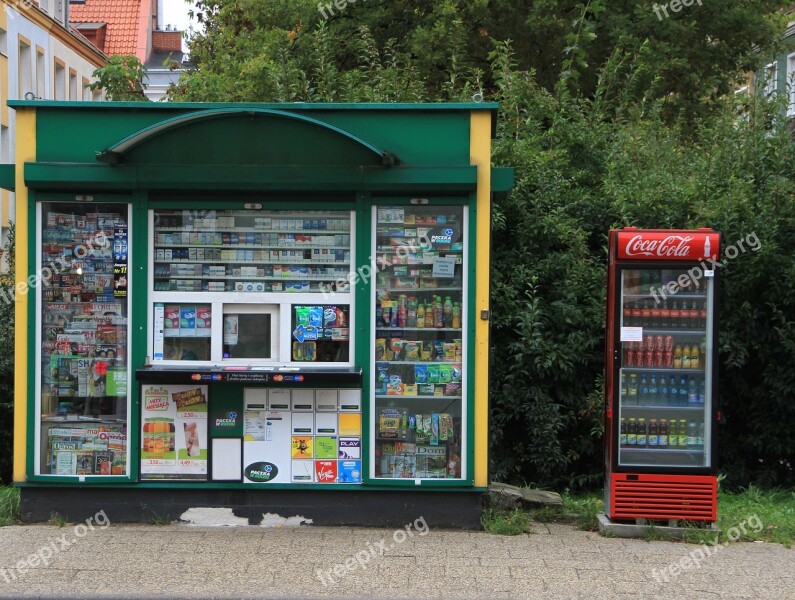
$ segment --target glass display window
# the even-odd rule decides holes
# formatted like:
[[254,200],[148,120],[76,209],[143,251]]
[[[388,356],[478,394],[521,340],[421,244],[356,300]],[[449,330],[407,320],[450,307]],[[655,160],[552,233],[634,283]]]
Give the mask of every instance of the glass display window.
[[49,203],[39,204],[40,244],[37,268],[41,281],[39,301],[37,380],[39,404],[38,453],[36,474],[83,476],[128,475],[127,435],[129,399],[129,362],[128,299],[132,290],[127,276],[129,267],[129,217],[127,204]]

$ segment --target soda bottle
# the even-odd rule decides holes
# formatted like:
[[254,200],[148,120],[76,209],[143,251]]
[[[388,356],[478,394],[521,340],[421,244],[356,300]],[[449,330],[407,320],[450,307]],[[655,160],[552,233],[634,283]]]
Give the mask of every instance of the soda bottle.
[[627,393],[627,379],[626,374],[622,372],[620,379],[620,396],[625,404],[626,403]]
[[426,300],[425,313],[425,328],[434,328],[434,311],[433,307],[434,305],[434,301],[433,296],[429,306]]
[[453,306],[452,315],[452,327],[455,329],[461,329],[461,307],[459,302],[455,302]]
[[674,356],[673,367],[677,369],[681,369],[683,362],[683,350],[681,345],[677,345],[674,352]]
[[680,326],[680,311],[679,306],[677,301],[674,301],[670,310],[670,327],[673,329],[678,329]]
[[625,302],[622,313],[623,317],[623,321],[622,326],[633,326],[632,317],[632,309],[629,303]]
[[643,302],[641,309],[641,321],[640,325],[643,327],[651,327],[651,300],[647,301]]
[[620,420],[620,427],[619,444],[622,448],[627,446],[627,427],[626,420],[623,416]]
[[639,393],[638,396],[638,404],[643,405],[648,404],[649,396],[649,388],[647,378],[645,372],[641,376]]
[[398,298],[398,327],[405,328],[407,325],[408,307],[408,303],[407,296],[401,293]]
[[630,374],[628,383],[627,388],[627,392],[628,400],[627,404],[633,404],[633,405],[638,403],[638,382],[637,375],[633,373],[634,374]]
[[670,327],[670,309],[668,305],[668,301],[666,299],[663,303],[660,309],[660,322],[659,324],[660,328],[666,329]]
[[706,330],[707,322],[707,310],[706,306],[707,306],[706,302],[702,302],[699,312],[700,327]]
[[678,444],[678,448],[687,448],[688,444],[688,436],[687,423],[685,419],[679,419]]
[[636,366],[634,360],[635,356],[634,347],[632,342],[626,342],[624,346],[624,362],[622,366],[630,368]]
[[688,396],[688,388],[686,379],[685,375],[681,375],[679,385],[679,393],[678,406],[687,406],[688,404],[687,400]]
[[637,447],[647,447],[647,431],[646,427],[645,418],[639,418],[637,426]]
[[407,319],[406,326],[412,328],[417,327],[418,319],[418,312],[417,299],[413,296],[408,297],[407,314]]
[[656,419],[652,418],[649,423],[648,428],[648,447],[658,447],[659,443],[659,431],[657,421]]
[[693,300],[690,307],[689,312],[689,319],[690,327],[695,328],[699,328],[699,311],[696,304],[696,300]]
[[650,325],[653,327],[661,327],[660,320],[660,304],[656,301],[652,301],[652,304],[650,314]]
[[704,407],[706,395],[705,388],[705,378],[702,378],[700,383],[698,400],[698,404]]
[[667,419],[661,419],[659,427],[659,437],[658,446],[661,448],[667,448],[669,445],[669,432],[668,423]]
[[689,345],[685,345],[682,350],[682,368],[687,369],[691,368],[691,349]]
[[425,323],[426,315],[424,302],[420,302],[417,307],[416,312],[417,328],[425,328]]
[[697,445],[698,431],[698,427],[695,421],[691,419],[687,426],[687,448],[695,448]]
[[658,397],[659,401],[658,404],[662,405],[666,405],[668,402],[669,395],[667,379],[665,375],[661,373],[659,381],[659,390]]
[[648,400],[647,404],[651,405],[655,405],[658,403],[659,391],[656,374],[652,373],[650,377],[649,385]]
[[674,375],[670,375],[668,386],[668,406],[676,406],[678,403],[678,388],[675,377]]
[[444,327],[448,328],[452,328],[452,316],[453,306],[452,301],[450,296],[446,296],[443,306],[443,317]]
[[631,447],[637,445],[637,424],[635,418],[630,418],[630,419],[627,431],[627,445]]
[[698,428],[697,447],[701,448],[702,450],[704,447],[704,430],[705,426],[704,422],[700,422]]
[[690,367],[693,369],[697,369],[701,368],[701,360],[700,349],[698,345],[694,344],[691,348],[690,355]]
[[650,273],[645,270],[641,272],[641,288],[640,293],[645,294],[649,293],[650,283]]
[[688,383],[688,406],[693,407],[697,406],[698,402],[698,388],[694,377],[690,376]]
[[668,447],[672,449],[678,448],[678,425],[676,419],[671,419],[668,425],[669,434],[668,437]]
[[440,328],[444,327],[444,309],[441,297],[437,295],[435,299],[433,315],[435,328]]
[[640,301],[636,301],[632,308],[631,314],[632,322],[632,326],[642,326],[642,312],[641,305]]

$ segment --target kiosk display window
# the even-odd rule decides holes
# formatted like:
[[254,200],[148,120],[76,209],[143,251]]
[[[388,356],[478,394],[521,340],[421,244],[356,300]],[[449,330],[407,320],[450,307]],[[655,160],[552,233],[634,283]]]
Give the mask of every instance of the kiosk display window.
[[82,476],[99,475],[126,475],[128,462],[127,431],[129,369],[128,364],[128,301],[130,286],[128,279],[129,254],[128,207],[122,204],[44,203],[39,206],[41,241],[38,264],[40,307],[37,381],[41,392],[37,474]]
[[460,479],[462,475],[463,437],[466,415],[466,274],[463,267],[466,242],[466,211],[459,206],[380,206],[374,212],[374,256],[384,268],[379,271],[373,291],[375,335],[372,358],[373,420],[374,444],[371,474],[377,478],[404,479]]

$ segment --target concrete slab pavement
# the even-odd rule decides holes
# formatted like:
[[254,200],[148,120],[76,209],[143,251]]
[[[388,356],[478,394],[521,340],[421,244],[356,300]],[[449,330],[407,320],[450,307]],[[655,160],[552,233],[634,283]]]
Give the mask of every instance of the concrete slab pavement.
[[606,538],[565,525],[535,523],[533,534],[507,537],[475,532],[424,529],[410,524],[402,530],[309,527],[289,528],[116,525],[94,529],[45,525],[0,527],[0,598],[296,598],[658,598],[667,600],[704,598],[795,599],[795,550],[772,544],[738,543],[723,547],[686,568],[681,568],[700,546],[670,542]]

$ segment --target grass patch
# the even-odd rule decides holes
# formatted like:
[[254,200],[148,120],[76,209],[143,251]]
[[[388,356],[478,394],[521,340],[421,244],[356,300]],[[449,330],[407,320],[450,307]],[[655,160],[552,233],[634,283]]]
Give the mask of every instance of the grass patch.
[[0,486],[0,526],[5,526],[10,525],[18,521],[19,517],[20,497],[19,489],[15,487],[6,487]]
[[68,519],[62,515],[57,512],[52,512],[49,521],[48,519],[48,524],[59,527],[65,527],[68,523]]
[[528,511],[534,520],[544,523],[561,523],[574,525],[583,531],[598,531],[597,515],[604,510],[601,492],[584,493],[573,496],[566,489],[561,496],[562,502],[562,507],[545,507]]
[[718,526],[722,530],[721,541],[761,541],[779,543],[787,547],[791,547],[795,538],[795,490],[763,490],[751,484],[749,487],[737,493],[719,492]]
[[520,509],[507,510],[496,508],[488,508],[483,513],[481,521],[486,532],[497,535],[519,535],[525,533],[532,533],[532,518],[528,513]]

